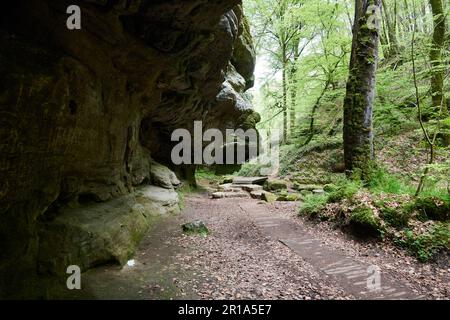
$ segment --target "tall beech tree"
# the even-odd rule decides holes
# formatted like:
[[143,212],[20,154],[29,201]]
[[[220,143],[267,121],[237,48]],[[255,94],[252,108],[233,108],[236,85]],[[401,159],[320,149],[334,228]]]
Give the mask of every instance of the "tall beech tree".
[[373,107],[375,92],[376,76],[378,56],[379,30],[380,30],[378,22],[380,17],[378,16],[381,11],[381,0],[355,0],[355,16],[353,30],[353,37],[351,58],[345,99],[344,104],[344,152],[346,173],[350,174],[356,170],[360,171],[362,179],[368,180],[369,168],[370,164],[374,158],[373,139]]

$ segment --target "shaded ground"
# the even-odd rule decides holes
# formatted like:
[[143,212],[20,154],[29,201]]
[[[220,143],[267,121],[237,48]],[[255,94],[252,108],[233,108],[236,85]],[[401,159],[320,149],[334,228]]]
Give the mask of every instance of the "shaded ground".
[[[82,278],[83,291],[69,293],[68,298],[123,299],[352,299],[361,297],[342,280],[349,275],[333,268],[325,270],[299,246],[300,254],[279,241],[288,230],[299,230],[300,236],[313,239],[317,246],[324,245],[332,260],[335,252],[337,263],[341,257],[348,257],[358,265],[376,264],[380,266],[384,275],[406,286],[408,293],[405,297],[442,298],[449,299],[449,271],[440,266],[419,264],[412,259],[389,248],[385,249],[375,244],[363,245],[339,232],[316,226],[295,216],[298,204],[290,203],[263,204],[251,199],[232,199],[210,200],[206,194],[192,194],[186,200],[186,207],[182,215],[166,217],[156,224],[153,230],[149,232],[136,254],[134,267],[103,266],[85,273]],[[202,219],[213,234],[207,237],[186,236],[181,233],[181,223]],[[276,229],[280,218],[287,229]],[[264,211],[264,217],[256,216]]]

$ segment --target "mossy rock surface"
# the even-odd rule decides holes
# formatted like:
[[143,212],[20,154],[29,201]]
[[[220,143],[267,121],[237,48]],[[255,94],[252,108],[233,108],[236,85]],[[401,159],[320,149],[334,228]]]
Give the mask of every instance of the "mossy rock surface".
[[275,194],[268,192],[264,192],[261,197],[261,200],[265,201],[269,203],[273,203],[277,201],[277,196]]
[[295,182],[293,186],[293,190],[294,189],[298,191],[310,191],[322,189],[322,186],[315,184],[303,184],[296,182]]
[[380,219],[376,217],[372,209],[364,206],[361,206],[354,209],[351,213],[349,217],[349,223],[352,230],[356,235],[363,237],[368,237],[379,236],[381,235],[382,227]]
[[277,201],[290,202],[300,201],[301,199],[301,195],[299,194],[293,193],[289,193],[291,194],[280,194],[277,199]]
[[429,219],[439,221],[448,221],[450,217],[450,201],[442,199],[435,197],[419,197],[415,202],[415,207],[419,212],[421,216],[425,219]]
[[270,179],[266,181],[265,186],[265,190],[270,191],[277,191],[284,190],[288,188],[288,185],[286,181],[282,180],[270,180]]
[[177,177],[175,173],[165,166],[153,161],[152,160],[150,168],[150,175],[153,185],[159,186],[166,189],[172,189],[178,187],[181,183]]
[[404,227],[408,226],[409,218],[410,220],[411,214],[409,210],[408,210],[404,207],[392,208],[384,205],[380,207],[381,217],[385,222],[394,227],[398,229],[404,228]]
[[179,199],[176,191],[154,186],[141,187],[135,194],[122,197],[103,203],[92,203],[76,208],[64,208],[54,220],[44,222],[40,224],[39,237],[39,249],[38,266],[40,273],[48,275],[65,275],[67,265],[77,265],[84,271],[103,263],[115,261],[123,265],[132,257],[141,240],[152,224],[162,216],[179,212]]
[[206,236],[210,234],[209,230],[206,226],[203,221],[198,220],[193,222],[187,223],[182,225],[182,229],[185,234],[192,235],[197,235]]

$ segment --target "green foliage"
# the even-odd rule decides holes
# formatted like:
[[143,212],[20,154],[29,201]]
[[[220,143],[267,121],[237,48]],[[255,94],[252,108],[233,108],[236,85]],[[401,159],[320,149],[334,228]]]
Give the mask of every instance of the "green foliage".
[[363,235],[382,235],[382,229],[380,221],[374,214],[372,209],[366,206],[359,206],[353,210],[350,215],[350,225]]
[[[246,13],[252,23],[252,31],[258,54],[267,67],[263,76],[265,80],[260,85],[260,91],[255,93],[254,101],[258,111],[262,114],[261,128],[284,128],[282,108],[294,110],[297,118],[309,120],[312,109],[320,96],[333,121],[341,112],[336,101],[342,101],[345,93],[345,82],[348,72],[348,63],[351,44],[351,28],[346,19],[347,11],[352,5],[332,1],[322,0],[309,1],[297,0],[253,0],[244,2]],[[330,121],[317,116],[317,123],[320,128],[328,126]],[[290,127],[291,138],[297,137],[298,129]],[[286,77],[273,76],[284,72]]]
[[446,196],[441,198],[434,196],[422,196],[417,198],[413,206],[420,212],[420,217],[425,220],[432,219],[430,220],[444,221],[448,221],[450,217],[450,196]]
[[411,209],[406,205],[393,208],[389,206],[384,203],[378,203],[377,205],[380,212],[380,216],[386,223],[395,228],[400,229],[408,226],[408,223],[411,217]]
[[224,176],[218,175],[210,168],[208,167],[200,167],[196,169],[196,173],[195,174],[196,180],[201,179],[207,180],[208,181],[212,184],[221,184],[224,179]]
[[397,176],[388,172],[385,168],[380,167],[376,167],[371,171],[370,176],[369,188],[376,193],[404,194],[414,194],[415,190],[414,186],[405,183]]
[[363,184],[360,180],[354,179],[347,179],[339,179],[334,185],[334,187],[328,195],[328,203],[334,203],[339,202],[345,199],[351,200],[355,194],[363,188]]
[[444,250],[448,250],[450,245],[450,223],[439,223],[429,231],[416,236],[411,230],[407,230],[402,234],[403,235],[395,240],[396,244],[407,249],[411,254],[417,257],[419,261],[426,262],[433,259],[436,255],[438,253]]
[[[299,170],[298,164],[309,157],[315,153],[324,153],[320,156],[326,160],[333,156],[327,153],[333,153],[334,150],[342,148],[342,139],[338,137],[328,138],[329,139],[321,138],[317,139],[305,146],[301,146],[297,144],[287,145],[281,146],[280,151],[280,175],[283,176]],[[310,172],[312,165],[311,164],[308,160],[306,164]],[[317,181],[322,180],[328,180],[326,179],[319,179],[316,177]],[[328,166],[328,161],[323,165]]]
[[[322,217],[350,213],[353,225],[363,225],[377,233],[384,232],[377,223],[386,224],[390,232],[402,232],[410,226],[423,223],[413,219],[448,221],[450,194],[450,150],[446,145],[446,135],[450,135],[450,120],[448,112],[433,109],[430,82],[433,72],[449,70],[450,51],[444,50],[441,64],[430,63],[430,53],[432,49],[433,15],[427,10],[420,12],[429,5],[429,0],[402,1],[384,0],[383,21],[380,37],[381,46],[379,67],[377,73],[376,94],[373,107],[374,117],[375,153],[384,163],[379,167],[373,166],[368,178],[364,175],[365,184],[356,175],[350,179],[343,179],[342,118],[352,34],[350,24],[354,9],[352,1],[305,0],[284,0],[276,2],[269,0],[248,0],[244,6],[253,24],[253,34],[257,44],[257,49],[264,73],[254,93],[254,104],[263,117],[259,129],[284,128],[282,106],[287,105],[295,114],[295,129],[288,144],[281,147],[280,172],[282,177],[290,177],[299,184],[325,184],[325,195],[305,195],[300,214]],[[406,242],[425,261],[430,254],[429,245],[442,238],[444,228],[440,226],[426,235],[416,236]],[[435,139],[433,164],[429,164],[429,148],[418,120],[418,109],[416,103],[416,90],[412,77],[412,54],[417,72],[418,99],[422,107],[424,124],[430,138]],[[242,167],[240,175],[258,175],[260,167],[252,164]],[[415,197],[419,178],[426,176],[419,199]],[[367,203],[375,204],[381,217],[374,216]],[[411,53],[412,25],[416,27],[414,49]],[[444,92],[450,92],[449,77],[444,77]],[[283,36],[296,33],[288,42]],[[283,43],[287,44],[286,51],[279,45]],[[340,203],[340,207],[333,204],[327,207],[327,203]],[[281,76],[286,70],[287,81]],[[376,57],[369,57],[369,61],[375,61]],[[450,44],[447,38],[445,48]],[[360,189],[365,192],[356,195]],[[353,205],[358,207],[351,212]]]
[[205,167],[201,167],[196,169],[196,174],[195,172],[196,178],[211,179],[216,179],[217,177],[215,173],[209,168]]
[[183,184],[177,191],[179,199],[179,203],[180,209],[184,209],[186,204],[186,196],[193,193],[198,191],[199,189],[194,187],[188,183],[183,183]]
[[267,166],[264,165],[259,163],[248,162],[250,163],[245,163],[238,172],[235,173],[235,175],[245,177],[251,177],[260,176],[260,173],[263,168]]
[[323,210],[324,210],[328,201],[328,196],[323,194],[321,195],[317,195],[312,194],[308,195],[303,198],[303,202],[300,209],[300,215],[311,216],[309,217],[314,217],[318,216],[321,212]]

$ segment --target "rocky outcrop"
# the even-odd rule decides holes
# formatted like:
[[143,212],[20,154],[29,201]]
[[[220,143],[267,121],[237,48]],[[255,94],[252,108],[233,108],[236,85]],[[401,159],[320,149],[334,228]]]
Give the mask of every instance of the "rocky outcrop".
[[38,266],[40,274],[51,275],[65,275],[67,266],[76,265],[85,270],[105,262],[114,261],[124,265],[133,254],[135,249],[153,221],[162,214],[178,212],[178,196],[176,192],[153,186],[139,188],[136,193],[118,198],[104,203],[95,203],[78,208],[67,209],[50,221],[39,224],[39,247]]
[[154,185],[162,187],[162,188],[171,189],[178,187],[181,183],[175,173],[166,167],[155,162],[152,162],[150,166],[150,173],[151,183]]
[[[178,127],[192,130],[194,120],[203,120],[205,127],[232,128],[254,126],[259,118],[253,111],[243,92],[253,84],[254,54],[248,30],[239,0],[162,0],[92,0],[78,1],[82,11],[82,30],[70,31],[66,28],[66,9],[74,1],[18,0],[5,3],[0,14],[0,189],[0,296],[41,296],[41,285],[31,286],[37,274],[56,271],[74,257],[85,268],[112,258],[122,263],[130,253],[148,223],[143,216],[145,211],[162,213],[174,210],[176,199],[173,189],[180,182],[167,168],[162,169],[155,161],[170,166],[171,132]],[[141,210],[136,189],[145,187],[145,209]],[[119,247],[114,243],[118,225],[124,225],[124,232],[117,242],[124,244]],[[118,201],[126,210],[107,210]],[[180,173],[192,172],[192,168],[173,168]],[[152,183],[163,188],[148,187]]]

